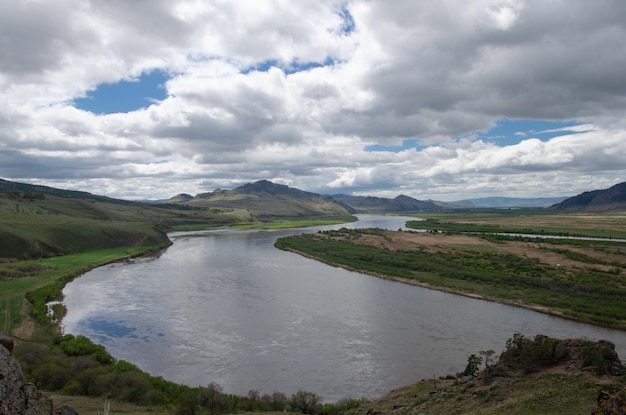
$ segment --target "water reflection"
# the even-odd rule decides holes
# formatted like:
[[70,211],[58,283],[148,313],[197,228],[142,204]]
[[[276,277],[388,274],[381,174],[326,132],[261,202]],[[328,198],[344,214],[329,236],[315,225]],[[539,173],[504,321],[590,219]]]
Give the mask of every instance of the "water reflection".
[[[516,332],[527,334],[546,333],[556,337],[608,338],[616,342],[622,355],[626,354],[626,333],[581,324],[504,305],[471,299],[393,282],[329,266],[272,247],[276,238],[293,233],[316,232],[316,228],[303,230],[259,231],[239,231],[225,230],[173,235],[175,243],[158,257],[98,268],[69,284],[65,290],[68,313],[64,321],[66,332],[85,335],[105,345],[115,357],[131,361],[143,369],[171,380],[193,385],[221,384],[226,392],[245,394],[252,388],[266,394],[277,390],[289,394],[301,390],[314,391],[328,400],[362,396],[377,397],[392,389],[421,379],[462,370],[469,354],[488,349],[502,350],[506,340]],[[323,228],[354,227],[383,227],[394,230],[402,228],[407,218],[368,216],[355,223]]]

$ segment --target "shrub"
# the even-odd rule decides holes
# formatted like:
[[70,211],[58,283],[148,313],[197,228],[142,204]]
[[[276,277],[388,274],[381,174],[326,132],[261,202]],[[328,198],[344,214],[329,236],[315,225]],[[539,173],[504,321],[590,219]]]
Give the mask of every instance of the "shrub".
[[297,393],[293,394],[289,400],[289,410],[296,412],[300,412],[307,415],[317,415],[321,410],[320,397],[316,394],[311,392],[299,391]]

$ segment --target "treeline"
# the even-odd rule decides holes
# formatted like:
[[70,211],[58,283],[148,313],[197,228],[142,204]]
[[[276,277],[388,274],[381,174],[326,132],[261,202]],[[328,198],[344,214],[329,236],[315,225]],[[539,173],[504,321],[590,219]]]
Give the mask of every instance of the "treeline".
[[245,396],[241,396],[225,393],[219,385],[212,383],[205,387],[192,387],[171,382],[159,377],[151,376],[130,363],[122,360],[116,360],[100,345],[95,344],[85,336],[74,336],[69,334],[56,337],[50,346],[39,343],[22,343],[14,352],[21,363],[25,376],[43,390],[65,394],[109,398],[147,406],[171,408],[176,414],[187,415],[207,413],[213,415],[229,413],[256,411],[290,411],[313,415],[334,415],[345,410],[357,407],[365,400],[348,399],[332,404],[324,404],[319,396],[311,392],[299,391],[289,397],[282,393],[264,394],[252,390]]
[[626,288],[616,276],[622,272],[623,264],[618,264],[610,273],[589,267],[570,271],[540,263],[538,259],[515,255],[507,252],[487,250],[481,251],[453,250],[449,252],[429,252],[424,249],[393,251],[376,246],[357,242],[362,234],[376,232],[372,230],[350,230],[345,228],[340,230],[293,236],[277,240],[275,246],[281,249],[292,250],[310,255],[326,262],[376,274],[411,279],[434,286],[469,293],[477,293],[514,302],[521,302],[545,306],[562,311],[565,315],[607,325],[626,325],[626,308],[622,307],[626,299]]

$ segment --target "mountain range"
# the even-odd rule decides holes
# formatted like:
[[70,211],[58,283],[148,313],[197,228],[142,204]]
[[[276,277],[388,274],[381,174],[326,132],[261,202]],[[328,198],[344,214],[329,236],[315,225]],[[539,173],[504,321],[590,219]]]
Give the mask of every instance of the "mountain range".
[[[438,212],[466,208],[546,208],[557,211],[601,211],[626,209],[626,182],[615,185],[608,189],[588,191],[572,197],[536,198],[519,198],[497,197],[469,199],[450,202],[444,202],[429,200],[420,200],[404,195],[393,198],[348,195],[344,194],[324,195],[301,190],[266,180],[260,180],[253,183],[248,183],[230,190],[219,189],[194,196],[182,193],[167,200],[153,201],[151,205],[163,208],[190,209],[214,209],[215,213],[233,211],[245,211],[254,219],[268,219],[280,217],[296,217],[371,213],[375,214],[400,213]],[[109,204],[119,204],[137,207],[147,205],[147,203],[123,200],[94,195],[87,192],[58,189],[45,186],[12,182],[0,179],[0,192],[25,192],[35,194],[41,194],[68,199],[80,199]]]

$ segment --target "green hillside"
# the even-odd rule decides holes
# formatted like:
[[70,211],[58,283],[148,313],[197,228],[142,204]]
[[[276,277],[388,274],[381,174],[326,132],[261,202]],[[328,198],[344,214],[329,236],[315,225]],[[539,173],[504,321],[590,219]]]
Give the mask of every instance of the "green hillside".
[[143,246],[164,245],[170,243],[165,232],[175,226],[186,225],[218,225],[250,220],[250,216],[240,212],[172,205],[154,205],[108,198],[91,194],[31,185],[0,181],[0,258],[27,259],[127,246]]

